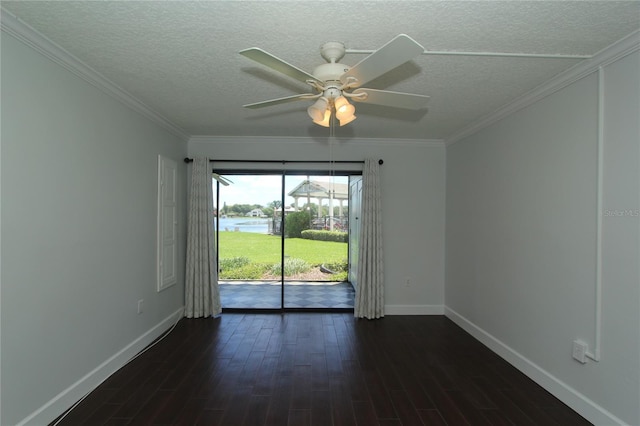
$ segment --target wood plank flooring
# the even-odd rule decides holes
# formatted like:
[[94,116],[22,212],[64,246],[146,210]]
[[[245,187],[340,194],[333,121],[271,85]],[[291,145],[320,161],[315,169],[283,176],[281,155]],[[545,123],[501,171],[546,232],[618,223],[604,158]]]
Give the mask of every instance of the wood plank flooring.
[[228,425],[320,426],[497,425],[588,425],[588,422],[443,316],[390,316],[374,321],[354,319],[352,313],[301,313],[267,314],[226,313],[216,319],[184,319],[162,340],[111,377],[59,421],[59,425]]

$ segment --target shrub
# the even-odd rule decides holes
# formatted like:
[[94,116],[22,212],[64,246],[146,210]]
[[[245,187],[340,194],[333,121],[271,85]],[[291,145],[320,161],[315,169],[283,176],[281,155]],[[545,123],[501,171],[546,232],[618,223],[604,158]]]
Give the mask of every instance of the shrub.
[[[284,262],[285,273],[284,274],[285,276],[289,276],[309,271],[312,267],[307,262],[302,259],[296,258],[286,258]],[[281,264],[276,264],[271,267],[270,273],[274,275],[281,275]]]
[[305,230],[301,232],[301,238],[314,240],[321,241],[344,242],[344,243],[348,242],[348,232],[335,231],[315,230]]
[[348,281],[348,260],[344,260],[340,262],[336,262],[324,263],[321,267],[324,273],[328,271],[332,272],[331,280],[336,281]]
[[250,264],[250,259],[246,257],[234,257],[232,258],[227,258],[219,259],[219,264],[218,266],[220,271],[223,272],[227,270],[236,269],[244,266]]
[[302,231],[306,230],[310,228],[310,213],[305,211],[301,211],[299,212],[295,212],[287,215],[285,219],[285,235],[290,238],[300,238]]
[[343,272],[348,270],[348,263],[346,259],[341,262],[326,263],[322,265],[327,269],[334,272]]
[[268,270],[269,266],[265,264],[257,263],[250,263],[231,269],[224,269],[220,272],[219,277],[221,279],[227,279],[250,280],[261,279],[265,272]]
[[348,273],[347,271],[343,271],[341,272],[336,272],[338,273],[332,275],[331,277],[333,281],[340,282],[347,282],[348,280]]

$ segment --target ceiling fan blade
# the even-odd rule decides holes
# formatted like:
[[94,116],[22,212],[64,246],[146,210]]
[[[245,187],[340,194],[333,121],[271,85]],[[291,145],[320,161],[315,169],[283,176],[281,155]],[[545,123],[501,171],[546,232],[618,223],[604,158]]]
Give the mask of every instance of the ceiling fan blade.
[[307,93],[309,94],[299,94],[286,97],[280,98],[264,101],[248,104],[243,105],[244,108],[254,109],[276,105],[290,102],[298,100],[308,99],[312,99],[321,96],[318,94]]
[[356,101],[366,103],[389,106],[398,108],[413,109],[419,109],[425,107],[430,98],[429,96],[390,91],[380,90],[365,88],[360,88],[353,91],[352,94],[356,95],[359,93],[366,93],[367,95],[365,99],[358,99],[358,97],[350,98]]
[[244,56],[259,63],[275,70],[288,76],[304,83],[308,80],[318,81],[313,75],[306,72],[259,48],[253,47],[240,51],[239,53]]
[[340,79],[343,84],[348,82],[350,76],[358,79],[351,87],[359,87],[398,66],[399,66],[424,52],[424,47],[408,36],[404,34],[400,34],[383,46],[362,60],[341,76]]

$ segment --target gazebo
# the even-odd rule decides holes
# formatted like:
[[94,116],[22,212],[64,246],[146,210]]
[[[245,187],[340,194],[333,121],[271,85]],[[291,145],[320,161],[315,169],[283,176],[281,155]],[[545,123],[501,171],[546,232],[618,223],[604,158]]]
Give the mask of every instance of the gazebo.
[[299,204],[298,200],[301,198],[306,199],[307,205],[309,205],[312,198],[318,200],[318,218],[322,218],[322,206],[323,200],[328,199],[329,207],[329,224],[330,230],[333,230],[334,221],[333,218],[333,209],[335,200],[339,201],[339,216],[343,217],[343,204],[344,200],[348,200],[348,185],[343,183],[326,182],[318,181],[304,180],[287,194],[294,198],[294,208],[299,211]]

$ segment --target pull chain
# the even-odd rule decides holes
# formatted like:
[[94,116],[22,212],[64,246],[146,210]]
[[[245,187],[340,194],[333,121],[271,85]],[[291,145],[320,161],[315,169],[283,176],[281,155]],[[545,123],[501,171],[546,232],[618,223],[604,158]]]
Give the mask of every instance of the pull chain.
[[333,205],[332,201],[335,197],[335,177],[333,151],[333,147],[335,140],[335,125],[336,121],[335,114],[332,114],[330,122],[329,147],[329,171],[330,177],[329,192],[330,190],[329,197],[330,201],[329,206],[329,217],[330,225],[329,223],[330,230],[333,230],[333,213],[331,210],[333,209]]

